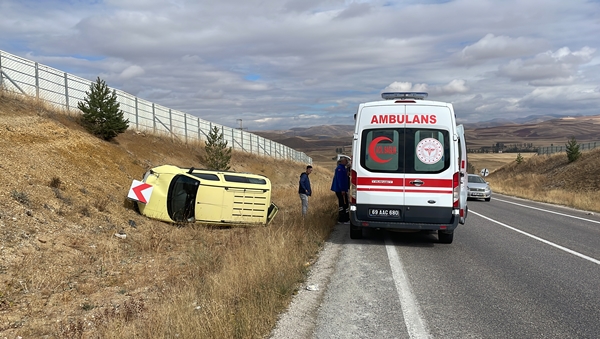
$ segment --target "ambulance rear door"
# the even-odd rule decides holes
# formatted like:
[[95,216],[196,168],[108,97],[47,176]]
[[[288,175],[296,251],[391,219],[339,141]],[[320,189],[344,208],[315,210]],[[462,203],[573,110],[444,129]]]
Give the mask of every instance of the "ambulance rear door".
[[458,146],[459,154],[460,178],[460,215],[459,224],[465,224],[468,210],[467,205],[467,191],[468,189],[467,184],[468,180],[467,165],[468,164],[467,157],[467,152],[465,136],[464,127],[463,125],[457,125]]
[[405,105],[391,104],[392,105],[372,106],[365,107],[361,110],[357,124],[361,128],[357,131],[360,135],[356,149],[359,159],[355,159],[353,166],[356,170],[356,201],[357,209],[356,213],[359,219],[377,221],[383,220],[402,221],[403,217],[402,209],[404,205],[404,179],[403,158]]
[[456,150],[453,112],[448,106],[440,105],[406,105],[406,122],[404,146],[405,198],[405,211],[404,222],[413,223],[451,224],[453,220],[453,210],[455,202],[453,197],[454,181],[458,181],[458,167],[454,158]]

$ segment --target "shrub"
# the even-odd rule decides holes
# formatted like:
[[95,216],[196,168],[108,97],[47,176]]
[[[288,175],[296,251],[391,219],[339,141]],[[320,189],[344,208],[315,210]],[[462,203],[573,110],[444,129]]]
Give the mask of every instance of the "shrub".
[[28,205],[29,203],[29,199],[28,195],[24,192],[14,190],[11,192],[11,196],[17,201],[25,205]]
[[570,140],[567,142],[566,147],[566,151],[569,162],[573,162],[577,160],[581,155],[580,149],[580,145],[577,142],[574,136],[572,136]]
[[516,161],[517,164],[521,164],[524,160],[523,155],[522,157],[521,153],[518,153],[518,154],[515,161]]
[[62,185],[62,181],[61,180],[59,177],[53,177],[50,182],[49,186],[53,188],[60,189]]
[[109,140],[126,131],[129,125],[129,119],[125,120],[123,111],[119,109],[120,105],[117,101],[116,91],[114,90],[111,92],[105,82],[98,77],[95,83],[91,83],[90,91],[86,91],[86,97],[83,102],[78,102],[78,107],[83,113],[81,120],[81,125],[92,134],[105,140]]
[[207,169],[214,170],[226,171],[230,169],[229,162],[230,162],[232,149],[227,147],[227,143],[224,139],[223,133],[219,131],[219,127],[214,126],[209,133],[207,141],[205,145],[206,157],[205,162]]

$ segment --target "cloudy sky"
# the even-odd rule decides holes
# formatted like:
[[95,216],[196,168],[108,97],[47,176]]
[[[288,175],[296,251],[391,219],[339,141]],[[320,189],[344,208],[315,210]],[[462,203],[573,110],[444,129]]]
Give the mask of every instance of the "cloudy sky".
[[173,109],[177,109],[226,126],[239,127],[239,120],[248,130],[282,129],[330,124],[353,124],[353,115],[360,102],[379,100],[383,91],[427,91],[431,100],[453,102],[459,121],[463,123],[541,114],[600,115],[600,0],[449,0],[401,1],[281,0],[0,0],[0,49],[91,80],[99,76],[111,86]]

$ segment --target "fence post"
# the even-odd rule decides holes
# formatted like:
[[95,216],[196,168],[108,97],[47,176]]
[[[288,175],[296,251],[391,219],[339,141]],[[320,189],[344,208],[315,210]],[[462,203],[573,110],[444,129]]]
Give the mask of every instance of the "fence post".
[[[240,130],[241,140],[241,145],[242,151],[245,151],[244,144],[244,139],[243,130]],[[233,135],[233,128],[232,130],[232,137]]]
[[[187,128],[188,128],[187,123],[187,114],[184,114],[184,132],[185,142],[187,145],[188,141],[188,137]],[[173,131],[173,128],[172,129]]]
[[3,86],[3,81],[2,60],[2,53],[0,50],[0,88],[4,87]]
[[175,138],[173,130],[172,119],[172,111],[173,110],[169,109],[169,128],[171,132],[171,136],[172,140]]
[[[233,127],[231,130],[231,148],[235,149],[235,138],[233,136]],[[223,134],[223,139],[225,139],[225,126],[221,125],[221,134]]]
[[70,108],[69,102],[68,83],[68,76],[66,72],[64,72],[64,79],[65,91],[66,109],[69,110]]
[[136,125],[136,129],[139,130],[139,121],[138,104],[138,97],[135,97],[135,115]]
[[35,62],[35,80],[36,94],[36,98],[39,99],[39,77],[38,62]]
[[197,118],[198,135],[198,142],[202,141],[201,140],[201,131],[200,122],[200,118]]
[[155,105],[156,104],[152,103],[152,112],[153,128],[153,133],[156,134],[156,122],[155,109]]

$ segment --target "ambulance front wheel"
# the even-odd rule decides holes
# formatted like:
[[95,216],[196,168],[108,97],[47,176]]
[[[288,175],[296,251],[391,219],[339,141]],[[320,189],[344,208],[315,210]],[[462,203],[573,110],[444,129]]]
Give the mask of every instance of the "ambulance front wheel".
[[454,233],[453,231],[449,232],[446,232],[438,231],[438,239],[440,243],[449,244],[451,244],[453,241],[453,237]]
[[350,225],[350,238],[353,239],[362,239],[363,236],[362,229],[361,227],[355,226],[351,224]]

